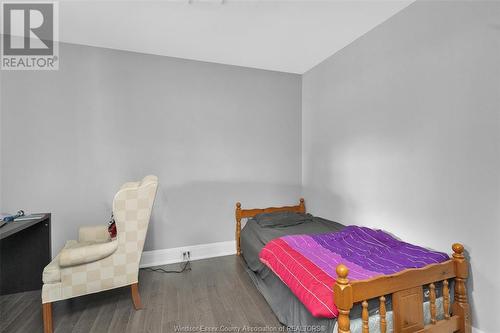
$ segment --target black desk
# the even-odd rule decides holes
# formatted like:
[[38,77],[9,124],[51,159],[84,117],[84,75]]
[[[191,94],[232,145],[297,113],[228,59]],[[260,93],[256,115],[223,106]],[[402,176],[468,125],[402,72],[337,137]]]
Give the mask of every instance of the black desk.
[[45,214],[41,218],[34,220],[14,222],[10,222],[0,229],[0,295],[32,290],[41,289],[42,285],[42,273],[44,268],[51,260],[51,214]]

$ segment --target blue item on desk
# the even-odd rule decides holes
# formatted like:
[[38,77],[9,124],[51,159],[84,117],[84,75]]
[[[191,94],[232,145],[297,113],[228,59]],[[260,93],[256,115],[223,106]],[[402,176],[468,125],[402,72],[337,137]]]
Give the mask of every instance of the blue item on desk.
[[20,210],[14,215],[4,217],[3,221],[6,222],[11,222],[15,220],[17,218],[25,215],[24,211],[22,210]]

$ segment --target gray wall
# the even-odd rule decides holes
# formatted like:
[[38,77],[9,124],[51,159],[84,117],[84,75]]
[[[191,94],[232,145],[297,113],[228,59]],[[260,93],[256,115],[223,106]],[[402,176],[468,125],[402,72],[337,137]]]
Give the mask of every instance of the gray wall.
[[473,285],[471,289],[474,325],[487,333],[498,332],[500,324],[497,313],[500,288],[497,279],[499,272],[498,245],[500,214],[500,2],[439,2],[421,1],[413,4],[307,73],[303,77],[303,176],[304,194],[313,213],[349,224],[359,224],[383,228],[408,241],[448,252],[453,241],[463,242],[471,257]]
[[74,239],[79,225],[105,224],[109,218],[113,195],[123,182],[138,179],[147,174],[159,175],[160,185],[146,244],[147,250],[230,240],[234,240],[234,205],[237,199],[250,206],[295,202],[300,194],[301,160],[301,77],[296,75],[81,46],[62,44],[60,50],[60,70],[51,72],[1,72],[1,138],[3,211],[13,211],[22,208],[30,212],[48,211],[53,213],[53,250],[58,251],[67,239]]
[[[4,213],[3,205],[3,181],[2,183],[3,175],[3,163],[2,144],[3,138],[2,121],[3,117],[2,116],[2,109],[3,111],[2,104],[3,97],[1,94],[3,82],[2,78],[3,74],[1,73],[4,71],[0,71],[0,214]],[[2,37],[0,37],[0,43],[4,42],[3,41]]]

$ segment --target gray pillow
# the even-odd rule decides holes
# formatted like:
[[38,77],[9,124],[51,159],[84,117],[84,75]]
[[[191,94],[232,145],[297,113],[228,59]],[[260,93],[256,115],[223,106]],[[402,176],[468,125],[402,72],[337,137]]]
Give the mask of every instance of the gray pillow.
[[254,219],[260,226],[266,228],[283,227],[292,226],[312,221],[312,215],[308,214],[291,212],[275,212],[273,213],[265,213],[257,214]]

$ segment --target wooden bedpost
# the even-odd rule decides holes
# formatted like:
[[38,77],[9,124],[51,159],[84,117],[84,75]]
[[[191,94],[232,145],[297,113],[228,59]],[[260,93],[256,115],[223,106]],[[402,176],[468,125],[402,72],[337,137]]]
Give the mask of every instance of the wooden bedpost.
[[300,209],[300,213],[304,213],[306,212],[305,207],[305,202],[304,198],[300,198],[299,209]]
[[336,282],[334,286],[334,300],[339,312],[338,319],[338,333],[350,333],[350,320],[349,316],[353,303],[352,287],[349,283],[349,281],[347,278],[349,270],[345,265],[341,264],[336,267],[337,278]]
[[452,245],[453,252],[453,262],[454,260],[456,279],[455,277],[454,300],[452,307],[453,315],[457,315],[460,316],[460,328],[458,332],[463,333],[471,333],[470,311],[468,301],[466,283],[468,276],[468,264],[463,254],[464,248],[462,244],[456,243]]
[[241,254],[240,242],[241,226],[241,203],[237,201],[236,206],[235,216],[236,218],[236,236],[235,234],[236,242],[236,252],[239,257]]

